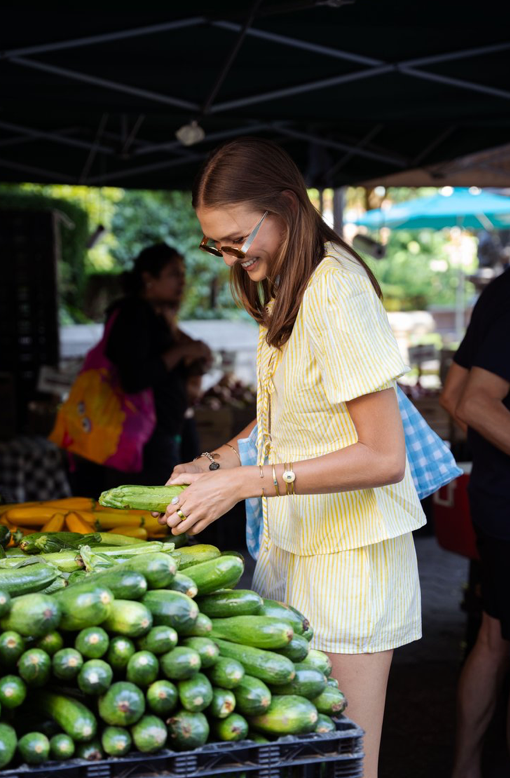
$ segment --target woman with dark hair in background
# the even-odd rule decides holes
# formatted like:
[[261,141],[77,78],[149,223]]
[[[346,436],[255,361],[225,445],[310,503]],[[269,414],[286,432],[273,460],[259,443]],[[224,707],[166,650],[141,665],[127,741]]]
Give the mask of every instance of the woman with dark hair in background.
[[211,359],[211,352],[205,343],[191,339],[179,330],[176,323],[176,315],[182,300],[185,286],[185,267],[183,257],[173,248],[162,242],[143,249],[135,260],[133,269],[122,276],[126,295],[108,308],[108,317],[117,312],[107,343],[106,356],[117,366],[122,387],[126,393],[136,393],[152,387],[156,414],[156,427],[143,452],[143,470],[139,473],[127,473],[79,459],[73,480],[75,493],[97,497],[101,491],[125,483],[164,484],[173,468],[181,459],[181,443],[186,411],[190,403],[189,388],[196,383],[196,377],[206,371]]

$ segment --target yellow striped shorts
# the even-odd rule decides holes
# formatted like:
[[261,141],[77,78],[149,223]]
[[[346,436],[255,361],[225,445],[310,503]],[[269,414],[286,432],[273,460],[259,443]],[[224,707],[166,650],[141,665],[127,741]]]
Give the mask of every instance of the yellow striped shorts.
[[254,575],[252,587],[262,596],[292,605],[306,616],[314,629],[312,647],[327,652],[343,654],[371,653],[392,649],[421,638],[421,601],[417,563],[412,532],[374,544],[342,552],[311,556],[299,556],[275,546],[266,536],[262,544]]

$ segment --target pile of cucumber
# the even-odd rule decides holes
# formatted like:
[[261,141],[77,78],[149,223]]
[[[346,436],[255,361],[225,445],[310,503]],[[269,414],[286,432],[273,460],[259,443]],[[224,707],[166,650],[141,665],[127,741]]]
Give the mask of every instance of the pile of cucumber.
[[[80,758],[92,760],[122,756],[134,751],[153,753],[164,748],[176,751],[192,750],[208,742],[250,739],[262,743],[284,735],[335,731],[334,717],[343,711],[347,701],[330,675],[332,666],[326,654],[309,648],[313,632],[305,617],[295,609],[235,587],[244,571],[243,556],[203,544],[179,547],[140,542],[135,553],[102,554],[101,545],[34,555],[34,562],[26,565],[0,566],[0,768],[13,764],[39,765],[49,760]],[[84,563],[65,572],[53,560],[60,555],[68,565],[79,557]]]

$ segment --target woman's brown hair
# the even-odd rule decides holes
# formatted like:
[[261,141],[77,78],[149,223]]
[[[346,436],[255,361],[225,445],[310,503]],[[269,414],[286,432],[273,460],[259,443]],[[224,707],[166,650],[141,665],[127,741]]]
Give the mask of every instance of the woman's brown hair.
[[[249,137],[245,137],[228,142],[215,150],[199,172],[193,187],[193,207],[216,208],[243,203],[261,212],[266,211],[279,216],[286,225],[286,235],[271,269],[271,275],[260,284],[251,281],[247,273],[236,262],[231,269],[231,285],[234,297],[258,323],[267,327],[267,341],[270,346],[282,347],[290,337],[306,287],[313,272],[325,256],[325,242],[330,241],[339,245],[364,267],[379,297],[381,290],[373,274],[359,255],[332,229],[325,223],[310,201],[302,175],[287,153],[271,141]],[[266,311],[267,304],[273,297],[275,301],[270,316]]]

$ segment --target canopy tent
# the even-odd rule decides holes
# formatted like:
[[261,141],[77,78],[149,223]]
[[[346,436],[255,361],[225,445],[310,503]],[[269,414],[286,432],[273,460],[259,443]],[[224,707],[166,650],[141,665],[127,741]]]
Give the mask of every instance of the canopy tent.
[[[337,187],[446,161],[507,143],[510,124],[510,92],[508,88],[510,7],[488,0],[481,9],[478,3],[432,0],[421,6],[402,0],[254,0],[250,3],[196,0],[163,4],[148,1],[139,6],[106,2],[96,6],[6,3],[2,11],[0,74],[0,181],[24,180],[156,188],[188,188],[200,162],[212,147],[224,140],[247,133],[275,139],[288,149],[306,176],[309,185]],[[196,119],[206,139],[186,148],[175,138],[175,131]]]

